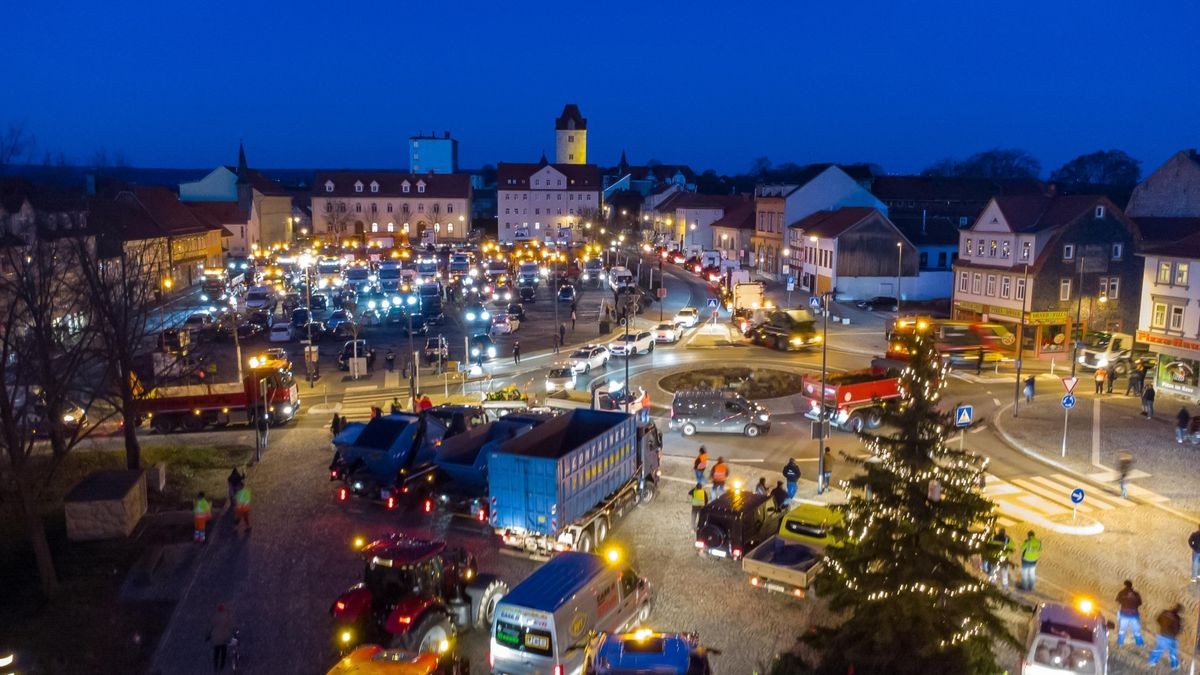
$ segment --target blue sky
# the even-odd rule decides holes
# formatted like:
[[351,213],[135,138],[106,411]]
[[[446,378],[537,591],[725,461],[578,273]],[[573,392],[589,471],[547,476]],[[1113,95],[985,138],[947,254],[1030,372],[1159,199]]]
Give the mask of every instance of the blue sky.
[[542,151],[553,152],[553,119],[567,101],[577,102],[588,119],[591,161],[614,164],[623,148],[635,163],[651,158],[728,172],[743,171],[760,155],[777,162],[874,161],[893,172],[915,171],[936,160],[997,146],[1025,148],[1049,170],[1077,155],[1103,148],[1124,148],[1151,169],[1179,149],[1200,145],[1200,50],[1195,49],[1200,2],[938,2],[641,2],[266,2],[61,2],[10,0],[4,11],[8,28],[0,45],[0,63],[7,63],[0,123],[23,122],[37,137],[39,149],[87,160],[101,146],[142,166],[207,166],[235,161],[237,140],[244,139],[252,165],[264,167],[406,167],[405,138],[419,131],[450,130],[459,141],[462,165],[536,160]]

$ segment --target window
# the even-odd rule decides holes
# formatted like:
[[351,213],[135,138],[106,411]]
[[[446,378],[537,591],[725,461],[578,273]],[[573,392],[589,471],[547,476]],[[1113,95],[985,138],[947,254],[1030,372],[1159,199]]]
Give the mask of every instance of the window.
[[389,222],[387,225],[387,232],[391,233],[394,232],[394,222]]
[[1105,208],[1102,204],[1095,207],[1095,218],[1100,219],[1104,218],[1105,214]]
[[1189,263],[1175,263],[1175,285],[1182,286],[1188,286],[1188,271]]
[[1170,284],[1172,277],[1172,267],[1170,262],[1163,261],[1158,264],[1158,269],[1156,281],[1159,284]]
[[1010,257],[1010,241],[1006,240],[1002,242],[1001,251],[1001,257],[1006,258],[1006,259]]
[[386,206],[386,212],[388,213],[392,213],[393,211],[393,206],[391,203],[387,203]]
[[1022,242],[1022,252],[1021,259],[1028,261],[1030,257],[1031,251],[1031,242]]
[[1172,331],[1182,331],[1184,323],[1184,307],[1179,305],[1172,305],[1170,308],[1170,319],[1168,329]]
[[357,181],[354,185],[356,194],[357,193],[361,193],[363,190],[363,185],[361,181]]
[[402,206],[402,212],[406,214],[409,213],[409,204],[407,203],[403,203]]
[[572,135],[568,135],[568,141],[569,143],[573,143],[574,141],[574,136]]
[[1011,295],[1011,277],[1007,276],[1001,277],[1000,288],[1000,297],[1004,299],[1009,299]]
[[332,181],[327,181],[325,184],[325,190],[328,194],[329,193],[333,192],[334,188],[334,183],[333,185]]
[[928,268],[928,252],[921,252],[919,255],[919,266],[922,270]]
[[1015,299],[1023,302],[1025,298],[1026,284],[1026,278],[1018,278],[1016,281],[1016,288]]
[[972,254],[973,246],[973,239],[967,237],[964,253],[965,255],[969,256]]
[[1065,278],[1060,280],[1060,301],[1069,301],[1071,296],[1071,279]]
[[372,233],[376,233],[379,231],[378,224],[373,222],[371,225],[371,231]]
[[990,240],[989,251],[989,256],[993,258],[997,256],[998,244],[997,240]]
[[362,204],[360,203],[356,203],[355,206],[355,210],[358,214],[362,212]]
[[974,273],[972,280],[972,293],[978,295],[982,293],[983,286],[982,277],[982,273]]
[[985,251],[985,244],[984,240],[980,239],[977,244],[976,255],[979,256],[983,256]]
[[969,286],[969,276],[967,272],[960,272],[959,279],[959,292],[965,293],[968,292]]
[[969,221],[967,217],[964,216],[959,218],[959,227],[963,227],[967,226]]
[[997,279],[996,275],[989,274],[987,277],[986,294],[994,297],[996,293],[996,285]]
[[1075,248],[1073,244],[1067,244],[1063,246],[1063,255],[1062,253],[1063,260],[1073,260],[1074,256]]
[[401,186],[402,188],[402,192],[405,193],[409,193],[410,191],[410,184],[408,181],[404,181]]
[[378,209],[377,208],[377,204],[375,203],[371,203],[370,206],[370,210],[372,213],[376,213]]
[[425,206],[423,203],[419,204],[418,205],[418,213],[424,213],[425,211]]
[[419,181],[417,185],[418,190],[418,193],[424,193],[425,191],[425,184],[423,181]]
[[569,161],[573,161],[574,160],[574,156],[573,153],[568,155],[570,156],[568,157]]
[[1119,298],[1119,277],[1110,277],[1108,281],[1108,292],[1107,297],[1110,299],[1115,300]]
[[338,207],[338,211],[341,212],[345,212],[346,210],[346,204],[344,203],[339,203]]
[[379,191],[379,185],[376,181],[372,181],[370,185],[370,191],[373,193],[378,193]]
[[938,257],[937,268],[946,268],[946,252],[938,252]]
[[1165,329],[1166,325],[1167,305],[1164,303],[1155,302],[1153,306],[1152,319],[1152,328]]
[[1112,245],[1112,249],[1111,256],[1112,260],[1121,260],[1123,256],[1123,243],[1115,243]]
[[453,204],[447,204],[446,212],[449,213],[453,213]]
[[328,213],[332,212],[333,208],[333,204],[331,202],[327,202],[325,205],[325,209],[327,213]]

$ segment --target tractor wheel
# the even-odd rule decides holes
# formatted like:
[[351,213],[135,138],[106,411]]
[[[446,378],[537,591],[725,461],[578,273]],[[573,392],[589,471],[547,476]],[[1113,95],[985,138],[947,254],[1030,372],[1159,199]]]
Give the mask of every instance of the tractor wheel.
[[863,431],[865,423],[862,416],[858,413],[854,413],[850,415],[845,424],[845,428],[852,433],[857,434]]
[[875,409],[867,414],[867,428],[872,429],[878,429],[882,424],[883,418],[882,413],[879,409]]
[[694,424],[690,423],[685,423],[681,429],[683,436],[693,436],[696,432],[696,428]]
[[404,646],[411,651],[422,653],[439,653],[439,647],[444,642],[449,643],[455,634],[453,626],[449,619],[443,614],[435,612],[426,615],[415,628],[407,633],[403,638]]
[[489,629],[494,619],[496,607],[500,601],[509,591],[508,584],[498,579],[490,582],[482,591],[478,614],[474,619],[475,627],[481,630]]

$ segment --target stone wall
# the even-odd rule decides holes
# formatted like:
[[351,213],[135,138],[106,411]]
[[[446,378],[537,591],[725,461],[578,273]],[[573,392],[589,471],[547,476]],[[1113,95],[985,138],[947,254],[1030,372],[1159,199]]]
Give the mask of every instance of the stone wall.
[[129,536],[147,510],[147,491],[144,471],[98,471],[86,477],[70,491],[64,499],[64,506],[68,538],[73,541],[108,539]]

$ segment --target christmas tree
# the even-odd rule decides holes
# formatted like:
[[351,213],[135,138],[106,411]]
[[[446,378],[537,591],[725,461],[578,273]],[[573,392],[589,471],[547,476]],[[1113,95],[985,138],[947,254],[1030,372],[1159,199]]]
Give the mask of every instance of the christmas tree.
[[817,594],[827,599],[832,610],[847,618],[840,625],[815,629],[806,640],[822,651],[818,672],[867,674],[1000,673],[991,648],[996,639],[1016,644],[996,610],[1014,603],[973,570],[972,557],[987,554],[994,527],[993,505],[978,489],[987,460],[947,444],[947,435],[954,425],[953,415],[938,408],[948,369],[938,354],[932,338],[918,333],[910,338],[910,360],[900,375],[901,397],[884,405],[884,425],[896,431],[890,435],[859,434],[873,455],[868,461],[846,458],[860,470],[845,483],[852,497],[842,508],[844,545],[826,551],[826,570],[817,579]]

